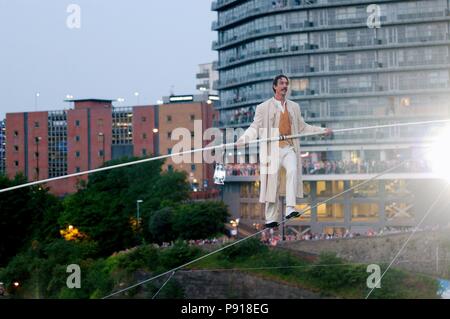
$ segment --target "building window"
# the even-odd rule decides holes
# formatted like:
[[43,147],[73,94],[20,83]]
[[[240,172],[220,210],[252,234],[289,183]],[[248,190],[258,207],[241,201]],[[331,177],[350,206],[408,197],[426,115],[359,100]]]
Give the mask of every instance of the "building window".
[[351,220],[354,221],[365,222],[369,221],[371,222],[379,220],[379,205],[376,203],[353,203],[352,206],[352,216]]
[[318,221],[329,221],[327,222],[343,221],[344,219],[344,205],[340,203],[325,203],[327,204],[322,204],[317,207],[317,215]]
[[80,121],[79,120],[75,120],[75,126],[79,127],[80,125]]
[[77,151],[76,150],[75,155],[78,159],[80,157],[80,153],[81,152]]
[[77,173],[81,171],[80,167],[77,166],[75,169],[75,170]]
[[147,150],[146,149],[142,149],[142,156],[146,156],[147,154]]
[[168,165],[168,171],[171,172],[173,171],[173,166],[172,165]]
[[191,137],[194,137],[194,133],[195,132],[191,131]]
[[[319,197],[325,197],[332,196],[341,192],[344,191],[344,182],[342,181],[319,181],[317,182],[316,195]],[[319,169],[319,174],[322,173]]]
[[167,116],[166,120],[167,118],[167,122],[171,122],[172,121],[172,117],[171,116]]
[[172,152],[172,148],[168,148],[167,150],[167,154],[171,154]]
[[192,172],[196,171],[196,165],[194,164],[191,165],[191,170]]
[[34,157],[37,158],[39,157],[39,152],[34,152]]
[[100,157],[103,157],[104,155],[104,150],[99,150],[99,152],[98,153]]
[[167,138],[170,139],[171,139],[171,136],[172,132],[168,132],[167,134]]
[[142,139],[146,139],[147,138],[147,134],[146,133],[142,133]]
[[97,119],[97,125],[99,126],[103,126],[103,119]]
[[19,161],[15,160],[17,161],[14,161],[14,166],[18,167],[19,165]]
[[146,122],[146,117],[144,116],[142,116],[141,119],[142,122]]
[[195,120],[195,114],[191,114],[190,116],[190,120],[193,121]]
[[75,136],[75,141],[78,142],[80,141],[80,136],[76,135],[78,136]]
[[20,134],[19,133],[16,129],[14,132],[14,136],[16,137]]
[[39,128],[39,122],[34,122],[34,126],[35,128]]
[[14,150],[16,153],[19,149],[19,146],[18,145],[14,145]]

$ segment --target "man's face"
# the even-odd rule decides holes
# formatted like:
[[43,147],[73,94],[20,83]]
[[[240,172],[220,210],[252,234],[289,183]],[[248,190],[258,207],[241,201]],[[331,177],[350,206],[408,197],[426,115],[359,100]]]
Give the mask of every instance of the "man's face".
[[275,91],[275,95],[284,96],[282,97],[286,96],[289,84],[289,82],[286,78],[282,77],[283,78],[278,79],[277,84],[278,85],[274,86]]

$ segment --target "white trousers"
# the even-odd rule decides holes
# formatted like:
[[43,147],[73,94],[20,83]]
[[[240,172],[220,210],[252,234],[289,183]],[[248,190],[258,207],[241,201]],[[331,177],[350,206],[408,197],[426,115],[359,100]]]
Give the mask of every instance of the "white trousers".
[[[296,204],[297,182],[297,157],[293,147],[287,146],[279,149],[279,160],[277,169],[278,173],[282,165],[286,171],[286,207],[294,207]],[[278,194],[277,194],[275,203],[270,202],[266,202],[265,213],[266,223],[276,222],[281,220],[280,217],[280,202]],[[277,192],[279,188],[277,184]]]

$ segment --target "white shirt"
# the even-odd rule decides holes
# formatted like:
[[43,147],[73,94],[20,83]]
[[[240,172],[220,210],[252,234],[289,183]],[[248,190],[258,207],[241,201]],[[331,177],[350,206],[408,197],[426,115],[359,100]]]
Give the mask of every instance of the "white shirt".
[[282,105],[282,102],[274,98],[273,99],[277,108],[283,113],[286,108],[286,99]]

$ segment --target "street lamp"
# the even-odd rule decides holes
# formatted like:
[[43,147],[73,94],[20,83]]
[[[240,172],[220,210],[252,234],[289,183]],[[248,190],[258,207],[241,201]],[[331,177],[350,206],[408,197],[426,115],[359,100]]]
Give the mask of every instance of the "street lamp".
[[238,229],[239,223],[239,218],[238,218],[234,220],[231,220],[230,223],[231,224],[234,229],[235,227],[236,233],[236,239],[240,238],[239,237]]
[[136,201],[137,205],[137,225],[141,224],[140,223],[140,205],[138,205],[144,201],[142,200],[138,200]]

